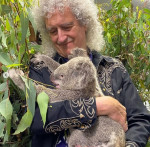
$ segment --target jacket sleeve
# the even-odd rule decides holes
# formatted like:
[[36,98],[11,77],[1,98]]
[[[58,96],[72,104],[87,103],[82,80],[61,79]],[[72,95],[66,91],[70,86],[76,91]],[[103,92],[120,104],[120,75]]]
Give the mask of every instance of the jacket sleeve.
[[133,146],[137,147],[137,146],[141,147],[145,147],[147,142],[150,135],[150,114],[144,105],[137,91],[137,90],[131,80],[127,71],[125,72],[121,71],[121,69],[119,68],[117,68],[113,71],[112,76],[112,87],[116,98],[126,107],[127,115],[128,126],[128,130],[126,133],[126,140],[129,145],[130,143],[132,147]]
[[[94,97],[92,97],[90,98],[85,100],[81,98],[77,100],[67,100],[59,102],[51,103],[49,103],[49,106],[47,111],[47,115],[45,127],[43,129],[43,124],[38,105],[36,103],[35,113],[33,121],[31,127],[31,132],[36,134],[55,133],[59,132],[66,129],[73,127],[76,128],[85,129],[91,126],[95,121],[97,117],[96,112],[96,102]],[[47,69],[45,68],[39,70],[35,69],[32,67],[30,67],[30,70],[29,77],[35,80],[46,84],[51,84],[47,81],[51,81],[47,79],[49,79],[50,75]]]

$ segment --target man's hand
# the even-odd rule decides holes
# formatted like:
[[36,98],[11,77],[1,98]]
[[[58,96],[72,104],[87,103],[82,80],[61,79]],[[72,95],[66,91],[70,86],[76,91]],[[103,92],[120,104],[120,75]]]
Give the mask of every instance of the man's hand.
[[124,130],[125,131],[129,130],[128,129],[126,117],[127,113],[126,115],[126,108],[117,100],[109,96],[104,96],[102,97],[97,97],[96,100],[97,114],[98,116],[102,115],[106,115],[117,122],[120,123]]

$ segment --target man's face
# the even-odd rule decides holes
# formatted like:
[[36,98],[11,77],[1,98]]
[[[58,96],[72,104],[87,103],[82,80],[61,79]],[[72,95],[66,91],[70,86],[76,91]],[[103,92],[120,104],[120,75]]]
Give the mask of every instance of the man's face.
[[69,8],[65,8],[63,13],[62,11],[62,13],[57,10],[52,15],[50,18],[46,17],[45,20],[46,28],[55,47],[57,52],[62,56],[67,58],[73,48],[77,47],[86,49],[86,37],[85,35],[86,31],[86,27],[80,24],[79,23],[76,19],[74,15],[72,13]]

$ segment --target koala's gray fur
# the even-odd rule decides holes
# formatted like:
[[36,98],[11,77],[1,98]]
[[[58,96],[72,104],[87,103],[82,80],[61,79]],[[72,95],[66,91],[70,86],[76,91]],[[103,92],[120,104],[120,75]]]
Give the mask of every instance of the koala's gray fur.
[[[74,100],[80,98],[84,98],[86,99],[90,97],[97,96],[103,96],[103,94],[99,86],[98,87],[97,73],[96,69],[93,64],[87,56],[87,54],[85,50],[81,49],[74,49],[69,57],[71,59],[66,63],[61,65],[53,60],[53,59],[47,56],[43,55],[37,55],[31,60],[34,64],[38,64],[41,61],[45,63],[41,66],[47,66],[48,68],[52,73],[51,79],[56,85],[60,87],[59,89],[53,89],[45,88],[44,86],[40,85],[36,85],[37,94],[43,91],[44,91],[48,94],[50,98],[50,102],[53,102],[65,100],[69,99]],[[125,145],[125,134],[120,124],[114,121],[108,117],[106,116],[100,116],[96,122],[95,125],[90,128],[85,130],[85,131],[78,130],[76,129],[71,131],[71,134],[68,139],[68,143],[69,147],[73,147],[77,145],[79,145],[82,147],[124,147]],[[17,84],[18,80],[15,79],[13,74],[12,76],[10,71],[10,76],[17,86]],[[19,87],[22,88],[23,86]]]

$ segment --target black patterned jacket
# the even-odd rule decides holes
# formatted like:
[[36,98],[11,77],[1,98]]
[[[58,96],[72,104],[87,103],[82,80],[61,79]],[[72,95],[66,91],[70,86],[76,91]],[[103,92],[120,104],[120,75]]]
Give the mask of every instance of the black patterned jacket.
[[[113,58],[101,55],[95,51],[91,52],[92,58],[92,63],[96,66],[100,85],[104,94],[109,95],[115,98],[122,104],[126,107],[127,113],[128,126],[128,130],[126,133],[126,137],[127,145],[125,146],[132,147],[145,147],[149,136],[150,136],[150,113],[146,109],[137,92],[137,90],[131,80],[128,73],[121,62]],[[43,128],[43,124],[42,120],[38,106],[36,106],[35,114],[34,119],[32,123],[31,129],[32,137],[32,147],[51,147],[55,146],[58,141],[60,136],[64,135],[64,130],[66,130],[70,127],[85,129],[93,125],[97,117],[96,112],[96,105],[95,98],[93,97],[87,100],[81,99],[75,101],[69,100],[48,104],[52,107],[48,107],[47,118],[45,128]],[[53,85],[49,80],[50,73],[48,72],[47,68],[38,69],[38,68],[31,64],[30,69],[29,77],[33,79],[41,82],[46,84]],[[65,63],[68,60],[64,58],[57,54],[53,58],[61,64]]]

